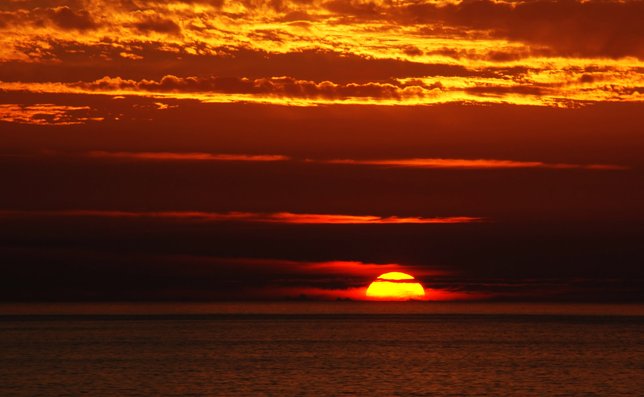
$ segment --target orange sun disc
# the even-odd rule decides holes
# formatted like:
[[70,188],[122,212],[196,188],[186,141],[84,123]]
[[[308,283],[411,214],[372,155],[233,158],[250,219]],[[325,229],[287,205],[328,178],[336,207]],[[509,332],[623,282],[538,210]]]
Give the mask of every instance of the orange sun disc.
[[399,272],[391,272],[380,275],[376,280],[371,283],[366,292],[366,296],[371,299],[380,300],[400,300],[421,299],[425,297],[425,291],[421,284],[414,279],[414,277],[408,274]]

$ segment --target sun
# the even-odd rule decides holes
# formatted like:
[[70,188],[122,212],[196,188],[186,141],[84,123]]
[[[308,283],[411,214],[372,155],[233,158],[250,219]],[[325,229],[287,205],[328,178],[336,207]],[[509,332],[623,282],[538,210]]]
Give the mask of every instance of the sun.
[[391,272],[380,275],[377,279],[371,283],[366,292],[367,298],[378,300],[400,300],[421,299],[425,297],[425,292],[423,286],[412,276],[408,274],[400,272]]

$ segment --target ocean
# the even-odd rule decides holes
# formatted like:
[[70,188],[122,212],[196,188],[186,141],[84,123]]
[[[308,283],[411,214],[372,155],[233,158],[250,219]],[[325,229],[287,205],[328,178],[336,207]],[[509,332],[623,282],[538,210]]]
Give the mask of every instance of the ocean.
[[423,302],[385,303],[370,302],[284,303],[153,304],[0,305],[0,396],[346,396],[641,396],[644,392],[644,311],[641,305],[444,304]]

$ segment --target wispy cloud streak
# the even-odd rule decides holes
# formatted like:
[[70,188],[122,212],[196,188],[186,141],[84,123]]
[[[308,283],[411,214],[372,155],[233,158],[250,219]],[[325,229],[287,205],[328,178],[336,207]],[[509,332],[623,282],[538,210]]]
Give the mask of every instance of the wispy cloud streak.
[[247,154],[236,154],[193,152],[140,152],[88,151],[84,156],[100,159],[127,159],[141,161],[224,161],[271,162],[287,161],[311,163],[382,167],[433,169],[506,169],[529,168],[558,169],[564,170],[569,169],[600,170],[627,170],[626,166],[611,164],[585,164],[563,163],[552,163],[540,161],[529,161],[494,159],[463,159],[441,158],[415,158],[381,159],[311,159],[299,160],[285,155],[267,154],[263,155]]
[[333,164],[361,165],[391,167],[414,168],[442,168],[465,169],[497,169],[530,168],[569,169],[608,170],[623,170],[629,168],[620,165],[600,164],[582,164],[560,163],[550,163],[538,161],[522,161],[508,160],[486,159],[457,159],[435,158],[412,158],[410,159],[361,160],[351,159],[338,159],[325,161],[326,163]]
[[289,160],[289,157],[281,155],[263,155],[241,154],[220,154],[214,153],[192,152],[180,153],[182,152],[121,152],[99,151],[88,151],[85,156],[93,158],[116,159],[149,160],[191,161],[237,161],[260,162],[265,162],[284,161]]
[[18,211],[6,210],[0,212],[0,217],[87,217],[163,219],[183,221],[212,222],[239,222],[262,223],[291,224],[449,224],[481,222],[484,218],[464,216],[444,217],[408,217],[364,215],[326,214],[314,214],[283,212],[269,213],[241,212],[211,212],[189,211],[151,211],[145,212],[101,210],[70,210],[48,211]]

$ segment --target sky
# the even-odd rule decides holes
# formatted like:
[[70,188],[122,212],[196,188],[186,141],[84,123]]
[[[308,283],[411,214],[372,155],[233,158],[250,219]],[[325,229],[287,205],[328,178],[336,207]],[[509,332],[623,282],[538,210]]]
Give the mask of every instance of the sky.
[[643,302],[644,158],[644,30],[642,1],[562,0],[509,1],[349,0],[7,0],[0,2],[0,300],[7,301],[189,301],[313,299],[364,299],[368,284],[387,271],[410,273],[425,287],[427,300]]

